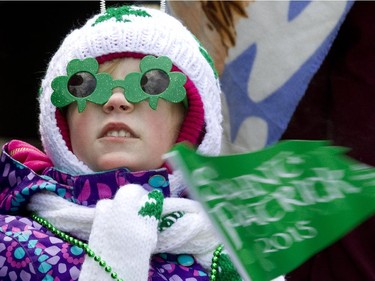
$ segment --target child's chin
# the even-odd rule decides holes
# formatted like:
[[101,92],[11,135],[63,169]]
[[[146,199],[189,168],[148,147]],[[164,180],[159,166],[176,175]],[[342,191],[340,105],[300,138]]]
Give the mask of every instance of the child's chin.
[[131,170],[135,169],[134,165],[133,165],[123,157],[116,156],[110,157],[112,156],[105,156],[107,157],[102,157],[98,162],[96,166],[96,171],[103,171],[116,169],[121,168],[125,168]]

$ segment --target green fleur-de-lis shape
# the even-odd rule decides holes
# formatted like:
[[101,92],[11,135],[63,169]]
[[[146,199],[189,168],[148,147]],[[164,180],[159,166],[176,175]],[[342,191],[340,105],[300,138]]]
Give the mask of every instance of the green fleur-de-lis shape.
[[138,212],[138,214],[144,217],[146,216],[155,217],[158,221],[160,218],[162,213],[163,207],[164,198],[162,193],[158,190],[154,190],[150,192],[149,191],[148,195],[148,199]]
[[98,62],[93,58],[87,58],[83,60],[73,59],[67,66],[67,75],[57,77],[52,81],[51,88],[54,90],[51,97],[52,104],[59,108],[64,107],[76,101],[78,105],[78,111],[81,112],[85,109],[87,101],[89,101],[98,104],[103,104],[107,102],[112,93],[110,87],[94,87],[93,92],[81,97],[76,96],[71,93],[69,89],[69,80],[75,75],[82,73],[84,73],[93,79],[96,85],[111,85],[112,81],[111,75],[107,73],[101,73],[97,74],[99,67]]
[[[123,85],[125,90],[127,100],[133,103],[137,103],[149,99],[149,106],[156,111],[159,97],[160,98],[173,103],[178,103],[185,100],[186,96],[186,92],[184,85],[187,79],[183,73],[179,72],[171,72],[172,66],[172,62],[169,58],[164,56],[157,58],[153,56],[145,56],[140,63],[140,68],[141,72],[137,72],[129,73],[126,77]],[[163,92],[156,94],[149,94],[143,90],[141,80],[148,72],[154,70],[163,71],[169,78],[169,84]]]
[[150,13],[149,15],[145,10],[139,9],[135,9],[130,6],[126,6],[108,8],[104,14],[98,17],[92,26],[94,26],[99,23],[102,22],[106,21],[112,18],[115,18],[117,22],[130,22],[130,20],[124,17],[131,15],[134,15],[144,17],[150,17]]
[[218,78],[218,73],[216,67],[215,67],[213,58],[210,55],[207,50],[206,50],[198,39],[198,38],[194,36],[195,39],[199,45],[199,50],[200,52],[209,64],[211,67],[213,71],[215,78]]

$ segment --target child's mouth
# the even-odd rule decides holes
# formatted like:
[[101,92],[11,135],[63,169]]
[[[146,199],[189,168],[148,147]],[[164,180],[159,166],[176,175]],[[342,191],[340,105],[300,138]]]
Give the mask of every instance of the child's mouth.
[[125,130],[121,129],[122,130],[111,130],[107,132],[105,136],[108,137],[123,137],[128,138],[132,137],[131,133]]
[[102,131],[101,136],[102,137],[111,137],[130,138],[135,138],[137,137],[128,126],[123,123],[118,123],[114,122],[116,123],[110,123],[106,125]]

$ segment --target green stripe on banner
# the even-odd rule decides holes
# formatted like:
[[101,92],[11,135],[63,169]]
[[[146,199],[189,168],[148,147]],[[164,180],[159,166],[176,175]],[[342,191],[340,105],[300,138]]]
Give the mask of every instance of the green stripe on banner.
[[271,280],[294,269],[316,253],[333,243],[370,216],[375,212],[374,196],[375,178],[375,168],[356,161],[345,154],[346,148],[334,146],[325,141],[308,141],[292,140],[283,141],[262,150],[249,153],[214,157],[202,156],[182,143],[177,145],[165,156],[171,165],[181,170],[190,186],[189,190],[193,198],[201,202],[219,233],[243,279],[257,281]]

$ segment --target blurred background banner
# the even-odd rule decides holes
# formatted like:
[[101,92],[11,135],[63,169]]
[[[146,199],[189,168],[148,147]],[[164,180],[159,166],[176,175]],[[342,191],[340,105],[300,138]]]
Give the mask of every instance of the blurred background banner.
[[348,12],[353,5],[353,1],[170,1],[168,8],[170,13],[182,19],[187,26],[194,32],[213,56],[220,75],[223,90],[224,114],[224,153],[243,152],[262,148],[279,140],[286,129],[298,104],[305,93],[310,81],[318,70],[329,51]]

